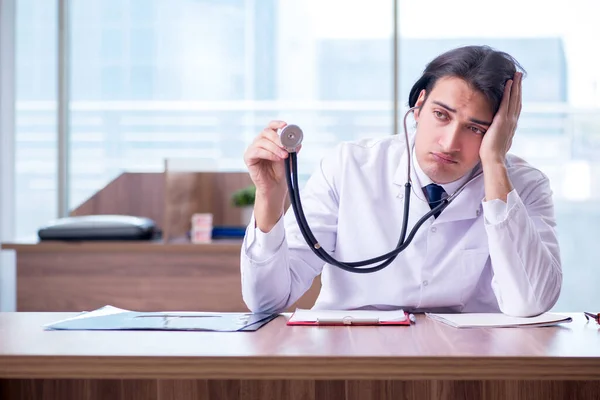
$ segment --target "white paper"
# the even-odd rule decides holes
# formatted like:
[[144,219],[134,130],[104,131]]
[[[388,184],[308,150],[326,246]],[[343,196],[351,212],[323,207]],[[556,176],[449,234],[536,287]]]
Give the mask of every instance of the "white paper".
[[314,310],[296,309],[289,322],[343,322],[345,321],[357,323],[370,323],[406,321],[406,316],[403,310],[386,311],[368,310]]
[[474,313],[452,314],[440,314],[428,313],[427,317],[454,327],[461,328],[486,327],[518,327],[547,326],[554,325],[565,322],[571,322],[571,318],[567,316],[550,313],[546,313],[533,317],[514,317],[499,313]]
[[[122,309],[109,305],[107,305],[96,310],[83,312],[75,316],[58,321],[57,321],[44,325],[44,327],[50,327],[56,324],[74,320],[91,318],[104,316],[122,313],[131,312],[131,310]],[[197,315],[208,316],[214,315],[219,316],[223,314],[218,312],[198,312],[182,311],[180,312],[166,311],[160,312],[148,312],[147,314],[152,316],[161,315],[169,317],[174,317],[197,316]],[[243,316],[248,313],[238,313]]]
[[48,326],[67,321],[103,316],[121,313],[125,312],[129,312],[129,310],[122,309],[108,305],[93,311],[87,312],[83,312],[74,317],[69,318],[59,321],[52,322],[51,324],[47,324],[44,326]]

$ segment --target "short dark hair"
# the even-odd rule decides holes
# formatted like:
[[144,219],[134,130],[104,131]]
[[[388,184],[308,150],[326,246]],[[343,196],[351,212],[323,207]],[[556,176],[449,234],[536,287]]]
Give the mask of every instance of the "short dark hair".
[[518,69],[525,72],[519,63],[507,53],[495,50],[488,46],[465,46],[448,51],[438,56],[427,65],[421,77],[412,88],[409,95],[409,106],[414,107],[421,91],[425,89],[427,98],[437,81],[443,77],[455,77],[463,79],[474,89],[483,93],[489,102],[495,116],[500,105],[506,83],[509,79],[513,79],[515,73]]

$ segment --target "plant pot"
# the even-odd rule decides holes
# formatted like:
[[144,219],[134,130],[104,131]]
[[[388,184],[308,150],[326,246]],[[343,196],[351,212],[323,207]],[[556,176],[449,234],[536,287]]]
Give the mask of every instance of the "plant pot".
[[241,224],[242,226],[246,226],[250,223],[253,211],[253,206],[252,205],[248,206],[241,207]]

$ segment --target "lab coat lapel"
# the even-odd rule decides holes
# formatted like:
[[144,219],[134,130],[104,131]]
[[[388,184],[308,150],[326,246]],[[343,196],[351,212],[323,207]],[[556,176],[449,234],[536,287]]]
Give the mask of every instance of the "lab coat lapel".
[[[414,168],[414,166],[411,162],[411,176],[412,186],[410,198],[410,211],[408,228],[410,229],[423,215],[430,211],[430,208]],[[393,182],[397,187],[397,196],[399,200],[405,201],[404,197],[405,193],[405,186],[407,179],[407,168],[408,154],[404,151],[395,172]]]

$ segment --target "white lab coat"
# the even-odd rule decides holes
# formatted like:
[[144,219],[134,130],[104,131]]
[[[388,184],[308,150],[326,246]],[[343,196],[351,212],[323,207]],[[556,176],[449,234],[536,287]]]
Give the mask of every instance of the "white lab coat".
[[[246,305],[254,312],[279,312],[295,302],[307,291],[316,275],[321,274],[322,287],[314,309],[353,309],[366,308],[448,312],[501,312],[516,316],[533,316],[549,310],[559,297],[562,275],[551,190],[547,176],[520,159],[510,154],[507,158],[508,174],[514,188],[505,203],[500,200],[486,201],[482,176],[471,182],[436,219],[432,217],[423,224],[410,245],[386,269],[370,274],[351,273],[324,263],[309,249],[300,232],[291,208],[270,232],[265,234],[256,227],[253,217],[248,227],[241,252],[242,295]],[[402,223],[407,165],[407,156],[403,140],[396,135],[382,139],[342,143],[328,156],[324,158],[301,192],[301,200],[309,226],[323,248],[338,260],[350,262],[372,258],[393,250],[397,245]],[[413,161],[409,229],[430,209],[421,188],[428,182],[421,182],[417,176],[426,176]]]

